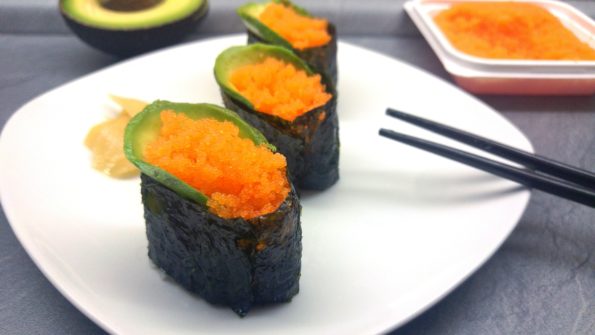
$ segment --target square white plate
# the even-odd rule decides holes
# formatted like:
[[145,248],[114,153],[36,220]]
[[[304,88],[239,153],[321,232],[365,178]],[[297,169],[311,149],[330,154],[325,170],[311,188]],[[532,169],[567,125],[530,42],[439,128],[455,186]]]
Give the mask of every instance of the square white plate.
[[488,259],[514,228],[529,199],[529,192],[503,180],[450,161],[399,144],[376,135],[381,125],[459,147],[462,146],[384,116],[384,109],[389,106],[465,129],[529,151],[532,147],[522,133],[492,109],[449,84],[397,60],[346,43],[339,43],[339,112],[341,145],[340,182],[324,192],[304,194],[302,201],[303,253],[300,292],[290,303],[254,309],[243,319],[227,308],[211,306],[165,277],[149,262],[138,180],[113,180],[92,169],[83,140],[90,127],[114,113],[107,100],[110,93],[151,101],[156,98],[184,102],[222,103],[213,75],[214,58],[227,47],[245,43],[244,36],[231,36],[180,46],[117,64],[50,91],[23,106],[8,122],[0,139],[0,192],[5,212],[19,240],[45,275],[75,306],[109,332],[121,334],[316,334],[360,334],[381,332],[400,325],[440,299]]

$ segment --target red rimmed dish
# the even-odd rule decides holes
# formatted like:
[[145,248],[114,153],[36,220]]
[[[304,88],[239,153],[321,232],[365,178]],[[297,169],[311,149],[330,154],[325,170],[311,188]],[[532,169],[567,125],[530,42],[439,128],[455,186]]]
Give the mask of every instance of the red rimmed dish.
[[[595,94],[595,61],[568,60],[527,60],[491,59],[473,56],[457,50],[449,41],[433,19],[439,12],[447,9],[454,4],[466,2],[486,2],[467,0],[412,0],[404,4],[405,9],[440,60],[447,71],[451,74],[458,85],[470,92],[481,94],[547,95],[590,95]],[[526,0],[517,2],[529,3],[543,7],[561,21],[563,25],[576,35],[578,39],[585,42],[595,49],[595,22],[574,7],[557,1],[545,0]],[[490,0],[490,2],[511,2],[507,0]]]

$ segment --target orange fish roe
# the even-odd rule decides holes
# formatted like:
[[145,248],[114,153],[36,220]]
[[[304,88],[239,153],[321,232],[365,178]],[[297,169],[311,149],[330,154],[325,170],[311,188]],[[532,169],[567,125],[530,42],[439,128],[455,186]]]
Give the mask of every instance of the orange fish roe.
[[234,218],[241,217],[247,219],[274,212],[289,194],[289,186],[286,176],[286,159],[280,154],[271,152],[266,146],[257,146],[249,139],[240,138],[238,126],[228,121],[218,121],[214,119],[204,119],[194,120],[183,114],[164,110],[160,115],[162,124],[158,138],[146,146],[144,153],[144,160],[169,172],[209,197],[207,204],[211,211],[223,218]]
[[305,71],[296,69],[294,65],[268,56],[262,63],[250,64],[237,69],[230,75],[230,82],[241,95],[251,102],[257,111],[277,116],[289,121],[293,121],[297,117],[315,108],[323,105],[331,99],[332,95],[324,91],[325,87],[321,82],[321,75],[315,75],[309,76]]
[[327,30],[328,22],[324,19],[308,17],[301,15],[288,6],[271,2],[259,16],[259,20],[290,43],[296,49],[301,50],[314,47],[322,46],[328,43],[332,39]]
[[494,3],[461,3],[441,12],[435,17],[435,21],[453,45],[459,50],[472,55],[489,58],[508,59],[554,60],[595,60],[595,50],[585,43],[581,42],[572,32],[565,28],[559,20],[548,11],[538,5],[508,2]]

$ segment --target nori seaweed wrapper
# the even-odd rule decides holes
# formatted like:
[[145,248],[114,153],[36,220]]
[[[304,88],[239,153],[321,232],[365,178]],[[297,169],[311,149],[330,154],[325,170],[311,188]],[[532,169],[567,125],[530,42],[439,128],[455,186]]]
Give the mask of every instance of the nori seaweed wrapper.
[[251,219],[224,219],[212,213],[204,206],[183,198],[173,191],[147,175],[141,173],[141,189],[150,259],[177,282],[190,291],[199,295],[210,303],[230,306],[238,315],[243,316],[255,305],[290,301],[299,291],[299,284],[302,250],[300,217],[301,209],[296,192],[292,187],[288,196],[275,212]]
[[[328,27],[328,31],[331,36],[331,40],[325,45],[317,47],[300,50],[293,48],[290,49],[303,60],[316,72],[321,74],[326,77],[334,87],[337,87],[338,80],[337,59],[337,39],[335,26],[329,22]],[[258,43],[273,44],[269,41],[262,38],[248,29],[247,28],[248,44]]]
[[336,91],[327,85],[327,92],[331,93],[333,97],[324,105],[314,109],[298,117],[293,121],[288,121],[273,115],[263,113],[256,111],[237,100],[221,90],[224,105],[238,114],[244,120],[264,134],[268,141],[276,147],[278,151],[286,157],[290,179],[298,188],[308,190],[323,190],[333,185],[339,178],[339,150],[340,146],[338,117],[336,112],[337,96]]

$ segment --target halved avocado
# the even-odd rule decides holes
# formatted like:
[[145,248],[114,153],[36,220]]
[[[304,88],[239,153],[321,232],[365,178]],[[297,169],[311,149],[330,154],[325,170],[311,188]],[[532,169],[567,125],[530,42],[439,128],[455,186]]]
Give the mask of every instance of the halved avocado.
[[337,92],[328,77],[322,76],[322,81],[326,90],[333,97],[324,105],[313,109],[297,117],[292,122],[274,115],[264,113],[255,109],[252,103],[239,92],[230,81],[231,74],[238,68],[244,65],[258,63],[269,57],[277,58],[292,64],[298,69],[303,70],[310,75],[316,73],[301,59],[289,50],[283,47],[256,43],[246,46],[231,47],[223,51],[216,59],[214,71],[216,80],[220,87],[224,106],[237,113],[244,120],[264,134],[267,138],[287,160],[288,169],[292,182],[302,189],[313,190],[323,190],[333,185],[339,178],[338,164],[339,160],[339,130],[338,117],[336,109],[337,101]]
[[308,11],[298,6],[287,0],[273,0],[259,3],[247,3],[237,9],[237,13],[240,17],[247,28],[248,38],[248,43],[263,43],[281,46],[289,49],[297,55],[313,68],[317,72],[329,78],[332,84],[336,86],[338,78],[337,69],[337,39],[335,26],[329,22],[327,30],[332,39],[326,45],[300,50],[292,47],[291,43],[260,21],[259,17],[269,4],[274,3],[278,3],[291,8],[297,13],[303,16],[309,17],[313,17]]
[[140,113],[130,120],[126,128],[124,139],[124,152],[128,160],[140,169],[142,173],[154,179],[183,197],[199,204],[205,205],[208,199],[205,195],[163,169],[148,163],[143,158],[143,152],[146,145],[157,138],[161,126],[160,113],[165,110],[172,110],[177,113],[182,113],[193,119],[212,118],[222,121],[226,120],[232,122],[240,129],[240,137],[251,139],[256,145],[268,145],[272,150],[276,149],[269,144],[263,135],[244,121],[234,112],[212,104],[200,104],[176,103],[158,100],[150,104]]
[[60,0],[60,9],[62,16],[67,24],[78,37],[91,46],[108,53],[123,57],[135,55],[179,42],[184,37],[195,29],[208,10],[208,0]]

